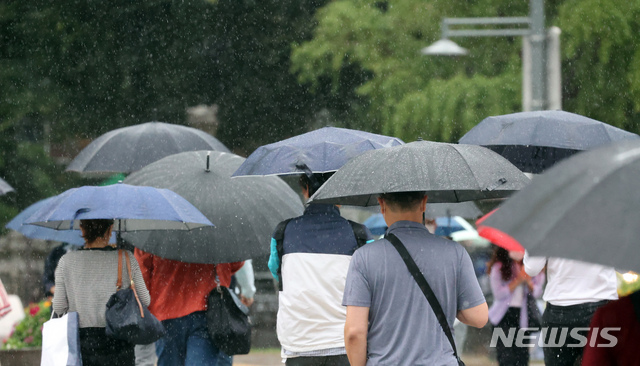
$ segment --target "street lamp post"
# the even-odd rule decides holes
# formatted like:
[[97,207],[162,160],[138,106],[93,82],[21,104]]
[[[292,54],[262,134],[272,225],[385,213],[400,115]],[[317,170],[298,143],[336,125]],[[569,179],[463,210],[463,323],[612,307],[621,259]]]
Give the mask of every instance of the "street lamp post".
[[[428,55],[466,55],[468,51],[449,39],[451,37],[470,37],[523,36],[523,110],[561,109],[559,45],[559,28],[553,27],[549,33],[549,43],[545,31],[544,0],[530,0],[530,9],[528,17],[459,18],[444,18],[442,22],[442,39],[423,49],[422,53]],[[480,25],[509,25],[513,28],[489,29],[452,29],[452,26],[477,26]],[[547,50],[550,58],[545,57]]]

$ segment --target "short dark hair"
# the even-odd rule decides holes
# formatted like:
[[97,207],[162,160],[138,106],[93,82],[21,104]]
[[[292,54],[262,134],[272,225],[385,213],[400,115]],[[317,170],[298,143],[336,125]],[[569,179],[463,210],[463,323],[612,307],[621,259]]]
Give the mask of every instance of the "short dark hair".
[[104,235],[114,222],[114,220],[108,219],[89,219],[87,220],[80,220],[80,226],[83,230],[83,237],[87,243],[92,243],[98,238],[104,236]]
[[[302,174],[299,179],[299,183],[300,187],[304,189],[307,188],[310,197],[335,173],[333,172],[328,172],[326,173],[312,173],[313,178],[308,177],[306,174]],[[312,182],[312,178],[317,183]]]
[[412,211],[420,209],[419,205],[424,197],[426,196],[426,192],[422,191],[417,191],[413,192],[402,192],[388,193],[380,194],[380,198],[384,200],[387,205],[391,206],[394,211]]

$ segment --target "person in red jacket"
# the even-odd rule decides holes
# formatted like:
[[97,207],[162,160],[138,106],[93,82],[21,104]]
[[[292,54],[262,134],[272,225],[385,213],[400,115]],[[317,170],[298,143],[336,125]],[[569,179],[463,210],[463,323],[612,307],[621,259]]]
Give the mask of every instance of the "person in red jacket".
[[232,275],[241,268],[244,262],[217,264],[206,264],[188,263],[166,259],[147,253],[136,248],[135,255],[140,265],[141,271],[151,297],[151,302],[148,308],[165,326],[167,333],[164,337],[156,342],[156,353],[158,357],[158,366],[182,365],[188,366],[193,365],[215,366],[220,365],[219,358],[221,352],[209,337],[205,313],[207,306],[207,296],[216,286],[216,275],[222,286],[229,287]]
[[[590,329],[583,355],[582,366],[612,366],[616,365],[633,366],[640,366],[640,357],[638,357],[638,347],[640,336],[640,291],[636,291],[630,295],[604,305],[595,312],[590,324]],[[593,332],[598,332],[597,336]]]

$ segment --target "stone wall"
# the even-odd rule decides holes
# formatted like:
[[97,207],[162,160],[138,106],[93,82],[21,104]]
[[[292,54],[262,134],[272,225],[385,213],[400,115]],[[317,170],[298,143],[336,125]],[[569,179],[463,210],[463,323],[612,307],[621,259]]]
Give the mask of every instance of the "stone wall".
[[41,279],[44,268],[45,259],[50,251],[60,243],[28,239],[15,231],[11,231],[6,235],[0,237],[0,277],[8,293],[18,295],[25,306],[30,303],[42,300],[44,294]]

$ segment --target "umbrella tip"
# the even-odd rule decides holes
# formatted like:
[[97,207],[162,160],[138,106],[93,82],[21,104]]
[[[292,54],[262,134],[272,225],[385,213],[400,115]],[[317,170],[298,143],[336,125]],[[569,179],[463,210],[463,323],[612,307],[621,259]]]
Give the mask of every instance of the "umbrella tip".
[[206,167],[205,172],[210,172],[210,154],[212,153],[208,152],[207,154],[206,163]]

